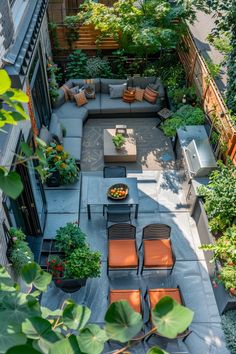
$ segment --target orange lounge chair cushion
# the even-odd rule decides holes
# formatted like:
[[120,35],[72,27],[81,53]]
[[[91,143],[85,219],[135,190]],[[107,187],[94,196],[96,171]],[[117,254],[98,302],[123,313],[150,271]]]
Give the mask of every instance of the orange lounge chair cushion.
[[180,304],[182,304],[180,293],[178,288],[162,288],[158,289],[150,289],[148,290],[150,305],[151,309],[153,309],[159,300],[160,301],[163,297],[168,296],[172,298]]
[[173,264],[173,255],[172,253],[170,240],[166,239],[159,239],[157,240],[144,240],[144,267],[148,267],[153,268],[157,267],[164,268],[172,268]]
[[137,257],[136,249],[135,240],[109,240],[109,254],[108,258],[109,262],[109,267],[112,268],[137,268],[138,266],[138,255]]
[[140,290],[111,290],[110,293],[110,303],[112,303],[116,301],[126,300],[133,309],[135,311],[141,313],[141,297]]

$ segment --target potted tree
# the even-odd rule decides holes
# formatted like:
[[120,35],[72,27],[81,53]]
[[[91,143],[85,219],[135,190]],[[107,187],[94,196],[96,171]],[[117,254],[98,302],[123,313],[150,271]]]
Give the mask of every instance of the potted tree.
[[85,286],[87,278],[100,277],[100,272],[101,256],[99,252],[91,250],[89,246],[86,242],[86,235],[82,232],[77,224],[69,223],[64,227],[61,227],[57,232],[55,240],[55,245],[58,250],[66,252],[64,257],[51,254],[48,259],[48,271],[52,274],[55,285],[65,292],[74,292],[78,290],[83,286]]

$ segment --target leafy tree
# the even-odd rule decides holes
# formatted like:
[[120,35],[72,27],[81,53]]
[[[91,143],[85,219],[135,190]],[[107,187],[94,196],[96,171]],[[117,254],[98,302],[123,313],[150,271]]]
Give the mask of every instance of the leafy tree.
[[145,56],[163,49],[175,48],[187,27],[185,20],[193,21],[195,17],[195,12],[192,1],[176,1],[171,3],[166,0],[149,0],[145,1],[125,0],[119,0],[111,7],[89,0],[80,6],[80,11],[77,16],[79,21],[85,24],[92,24],[101,34],[98,39],[98,42],[105,37],[110,36],[120,43],[121,48],[125,48],[127,52],[137,54],[140,56]]
[[[105,315],[104,328],[88,322],[91,315],[90,309],[75,302],[71,299],[65,300],[61,308],[53,311],[40,305],[39,298],[46,289],[51,280],[51,275],[43,270],[35,263],[29,263],[22,268],[22,277],[29,289],[27,294],[21,292],[19,286],[13,283],[10,277],[4,268],[0,266],[0,297],[1,301],[0,314],[1,327],[0,344],[0,353],[13,354],[25,353],[40,354],[56,354],[60,353],[73,354],[98,354],[103,351],[105,343],[110,339],[118,341],[124,345],[123,349],[113,352],[114,354],[124,352],[138,341],[132,342],[133,337],[139,333],[143,325],[142,316],[133,310],[126,301],[115,302],[110,305]],[[155,326],[150,332],[140,337],[140,341],[156,331],[157,326],[160,335],[169,338],[175,338],[178,333],[184,332],[191,322],[193,317],[193,312],[187,308],[180,305],[170,297],[165,297],[158,302],[152,312],[152,319]],[[147,353],[168,354],[158,347],[153,347]]]
[[[24,110],[23,103],[27,103],[29,100],[28,96],[21,90],[11,88],[11,82],[10,78],[5,70],[0,70],[0,129],[5,133],[1,128],[7,124],[16,125],[19,121],[23,121],[28,119],[28,117]],[[20,177],[17,173],[13,171],[9,171],[10,166],[0,166],[0,189],[7,195],[14,199],[19,196],[23,189],[23,185],[21,181]],[[22,143],[21,148],[25,156],[18,156],[18,160],[15,164],[27,162],[28,159],[35,159],[39,160],[41,164],[45,164],[45,158],[40,148],[36,149],[35,153],[26,143]],[[40,164],[37,168],[38,172],[43,176],[43,170]],[[43,143],[40,139],[36,139],[39,145],[42,145]]]
[[68,61],[66,67],[66,77],[67,79],[71,79],[84,78],[85,76],[87,60],[87,55],[83,52],[80,50],[75,50],[75,51],[71,53],[68,57]]

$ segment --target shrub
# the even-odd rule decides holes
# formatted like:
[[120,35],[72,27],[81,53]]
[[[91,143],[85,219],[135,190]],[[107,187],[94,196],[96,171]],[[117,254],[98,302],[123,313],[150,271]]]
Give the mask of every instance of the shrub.
[[202,245],[200,248],[206,250],[210,250],[214,252],[214,256],[212,260],[218,259],[225,264],[232,263],[236,265],[236,225],[233,225],[233,226],[227,229],[221,237],[217,239],[215,244]]
[[194,125],[200,125],[204,123],[205,117],[203,110],[200,108],[195,108],[190,105],[185,104],[187,105],[182,105],[173,115],[172,117],[168,119],[163,123],[162,128],[163,132],[168,136],[175,136],[177,128],[180,128],[181,126]]
[[231,354],[236,354],[236,310],[229,310],[231,311],[227,311],[224,315],[221,316],[222,321],[222,325],[224,332],[227,346]]
[[12,242],[12,244],[9,251],[9,259],[12,263],[12,267],[18,276],[20,274],[22,269],[25,264],[30,263],[34,260],[34,257],[32,252],[28,245],[29,244],[25,241],[26,237],[22,230],[14,228],[10,228],[10,234]]
[[70,255],[72,251],[79,247],[80,248],[84,247],[86,244],[85,242],[86,236],[81,230],[79,226],[77,224],[73,223],[67,223],[66,226],[62,227],[59,228],[56,233],[56,246],[59,251],[62,251],[69,255]]
[[91,251],[87,245],[86,247],[80,248],[75,249],[66,260],[64,277],[68,279],[78,279],[94,277],[100,277],[100,271],[101,257],[100,253],[95,251]]
[[94,78],[98,77],[107,78],[111,77],[111,70],[109,62],[106,58],[94,57],[90,58],[87,61],[86,68],[85,66],[86,77],[90,78]]
[[80,50],[76,50],[68,56],[68,62],[66,66],[66,78],[69,79],[81,78],[85,78],[85,71],[87,60],[87,55],[83,52]]
[[220,272],[219,279],[224,285],[224,286],[232,295],[236,295],[235,291],[236,287],[236,266],[228,265],[223,267],[222,268]]
[[209,220],[209,227],[213,233],[221,232],[228,227],[232,225],[235,220],[236,216],[236,192],[235,194],[236,186],[236,167],[230,162],[226,165],[222,164],[224,163],[220,161],[218,163],[219,169],[212,172],[209,178],[209,183],[207,186],[203,186],[199,189],[199,193],[203,196],[205,200],[204,207],[208,216]]

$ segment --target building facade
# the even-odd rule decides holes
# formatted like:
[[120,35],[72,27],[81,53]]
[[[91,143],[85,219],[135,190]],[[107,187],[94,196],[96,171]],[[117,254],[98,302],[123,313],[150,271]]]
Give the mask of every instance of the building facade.
[[31,241],[42,236],[46,220],[47,210],[46,200],[41,182],[36,174],[31,161],[26,166],[14,164],[21,149],[20,144],[23,141],[27,142],[33,146],[33,133],[40,130],[41,126],[48,126],[50,120],[51,110],[47,78],[47,61],[51,54],[51,50],[48,32],[47,12],[48,0],[2,0],[0,3],[0,68],[6,70],[11,78],[13,87],[21,89],[30,96],[30,103],[24,107],[30,118],[28,121],[20,122],[15,126],[8,126],[4,127],[8,134],[0,132],[0,165],[6,166],[14,170],[20,174],[25,189],[15,201],[1,193],[0,198],[1,207],[0,220],[0,264],[6,265],[9,263],[6,255],[8,240],[6,233],[6,227],[13,226],[20,227],[25,233]]

